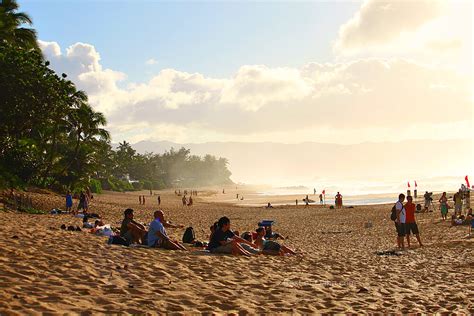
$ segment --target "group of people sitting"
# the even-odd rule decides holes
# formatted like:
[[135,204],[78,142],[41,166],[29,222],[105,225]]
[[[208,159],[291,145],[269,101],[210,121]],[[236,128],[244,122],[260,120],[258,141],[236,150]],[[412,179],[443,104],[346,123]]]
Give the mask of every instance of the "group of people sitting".
[[246,232],[240,236],[237,231],[232,231],[231,228],[230,219],[226,216],[222,217],[210,227],[211,233],[210,240],[207,248],[212,253],[219,253],[250,256],[262,254],[271,255],[293,255],[297,253],[295,251],[277,242],[276,239],[284,239],[281,235],[273,232],[271,225],[261,225],[256,229],[255,233]]
[[[233,232],[230,228],[230,219],[226,217],[222,217],[210,227],[211,232],[209,240],[206,248],[212,253],[219,253],[250,256],[259,254],[276,255],[296,254],[295,251],[277,242],[276,239],[285,239],[281,235],[272,231],[271,225],[260,225],[254,233],[246,232],[240,237],[237,231]],[[134,213],[133,209],[126,209],[120,230],[120,238],[124,240],[124,245],[139,244],[146,245],[150,247],[167,249],[172,250],[187,250],[185,246],[177,240],[173,240],[166,232],[166,228],[184,228],[183,225],[174,224],[166,220],[162,210],[158,210],[154,212],[154,219],[149,225],[148,229],[143,225],[134,220]]]

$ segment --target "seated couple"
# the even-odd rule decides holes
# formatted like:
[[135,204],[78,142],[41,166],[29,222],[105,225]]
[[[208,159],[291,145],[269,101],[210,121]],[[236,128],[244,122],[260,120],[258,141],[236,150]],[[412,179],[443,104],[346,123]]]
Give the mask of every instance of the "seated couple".
[[126,240],[128,244],[137,243],[143,244],[148,246],[173,250],[186,250],[186,248],[178,242],[170,239],[166,232],[165,227],[174,228],[182,228],[182,225],[174,225],[164,219],[164,213],[160,210],[154,212],[154,219],[151,223],[148,232],[143,225],[133,220],[134,216],[133,213],[133,209],[126,209],[124,213],[124,219],[120,231],[120,236]]
[[211,227],[211,236],[208,248],[211,253],[220,253],[249,256],[255,254],[272,254],[276,255],[288,253],[295,254],[292,250],[273,241],[265,240],[265,231],[262,227],[257,230],[258,234],[255,243],[251,241],[242,238],[233,233],[230,229],[230,220],[226,217],[221,217],[218,222]]

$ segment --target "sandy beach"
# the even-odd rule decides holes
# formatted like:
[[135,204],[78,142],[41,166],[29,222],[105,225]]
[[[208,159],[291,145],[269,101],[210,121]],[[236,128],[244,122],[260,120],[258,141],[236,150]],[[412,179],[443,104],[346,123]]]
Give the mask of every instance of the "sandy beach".
[[[377,255],[376,251],[395,250],[395,228],[389,218],[391,205],[376,205],[330,210],[328,206],[278,206],[272,209],[235,205],[221,202],[226,198],[219,190],[200,192],[192,207],[183,207],[179,198],[171,191],[159,191],[166,217],[173,222],[194,227],[198,240],[208,240],[209,226],[221,216],[226,215],[231,219],[232,228],[241,232],[254,230],[260,219],[273,219],[277,221],[274,230],[289,238],[282,243],[298,250],[302,255],[283,257],[262,256],[244,257],[205,254],[192,248],[190,252],[107,245],[107,238],[93,235],[86,231],[74,232],[60,230],[61,225],[82,225],[81,219],[66,215],[33,215],[6,210],[0,212],[0,277],[0,314],[69,313],[155,313],[174,312],[183,314],[212,312],[248,314],[261,313],[353,313],[372,312],[395,313],[474,313],[473,292],[474,238],[466,238],[468,226],[451,227],[450,222],[441,221],[439,212],[415,214],[425,247],[418,247],[414,237],[411,249],[401,252],[399,256]],[[149,196],[149,192],[115,193],[108,192],[94,197],[90,210],[102,215],[104,222],[119,228],[124,208],[133,207],[137,221],[148,223],[152,220],[152,211],[158,208],[155,196]],[[47,210],[64,206],[63,197],[53,194],[29,193],[36,207]],[[168,234],[177,239],[181,239],[184,229],[168,229]],[[138,194],[146,194],[146,206],[138,205]],[[367,221],[372,222],[372,227],[366,228]]]

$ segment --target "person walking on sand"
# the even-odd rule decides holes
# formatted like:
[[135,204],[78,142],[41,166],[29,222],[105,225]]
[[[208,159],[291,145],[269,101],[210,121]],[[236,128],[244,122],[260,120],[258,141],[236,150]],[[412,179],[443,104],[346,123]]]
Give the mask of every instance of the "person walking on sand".
[[405,199],[405,195],[404,194],[400,194],[398,200],[395,205],[396,215],[395,225],[397,234],[397,242],[398,248],[403,249],[404,249],[404,238],[406,234],[405,231],[406,215],[406,211],[404,207],[403,203]]
[[161,204],[161,198],[159,194],[157,198],[158,206],[162,205]]
[[439,200],[440,204],[440,208],[441,214],[443,220],[447,220],[448,206],[446,192],[443,192],[441,197]]
[[68,190],[65,199],[66,197],[66,212],[70,213],[72,209],[73,203],[73,199],[70,191]]
[[145,205],[145,195],[143,195],[142,198],[142,204]]
[[415,236],[420,246],[423,246],[420,238],[419,231],[415,218],[415,214],[416,206],[413,202],[413,200],[412,196],[408,196],[407,198],[407,202],[404,206],[406,213],[405,234],[406,232],[407,245],[409,249],[410,247],[410,235],[412,232]]

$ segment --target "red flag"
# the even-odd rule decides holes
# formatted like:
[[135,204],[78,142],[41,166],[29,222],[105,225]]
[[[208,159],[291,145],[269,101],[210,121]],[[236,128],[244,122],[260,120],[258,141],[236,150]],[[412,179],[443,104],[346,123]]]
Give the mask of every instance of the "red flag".
[[322,192],[323,196],[325,194],[325,190],[323,190]]
[[468,178],[468,177],[466,174],[465,179],[466,183],[468,188],[470,188],[470,184]]
[[410,183],[408,181],[408,188],[410,188]]
[[417,187],[417,183],[418,182],[414,181],[415,183],[415,187]]

